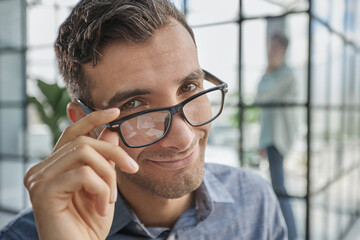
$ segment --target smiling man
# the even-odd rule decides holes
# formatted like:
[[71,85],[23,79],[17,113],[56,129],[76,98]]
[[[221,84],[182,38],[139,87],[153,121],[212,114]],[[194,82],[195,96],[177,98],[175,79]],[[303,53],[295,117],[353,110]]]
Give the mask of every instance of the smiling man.
[[55,47],[60,70],[73,101],[68,106],[68,117],[74,123],[65,130],[50,156],[28,170],[23,182],[29,192],[33,209],[22,213],[1,231],[0,239],[197,239],[286,239],[286,227],[277,202],[270,186],[258,177],[243,170],[217,165],[204,163],[204,154],[211,122],[221,113],[228,85],[200,67],[194,35],[181,13],[167,0],[84,0],[78,4],[60,28]]

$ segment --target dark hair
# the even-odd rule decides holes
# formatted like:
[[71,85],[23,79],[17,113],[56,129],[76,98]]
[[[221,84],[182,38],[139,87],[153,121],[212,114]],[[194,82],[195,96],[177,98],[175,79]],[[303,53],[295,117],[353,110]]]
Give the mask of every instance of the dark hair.
[[195,42],[193,31],[188,25],[183,14],[177,10],[175,6],[167,0],[81,0],[73,9],[71,13],[60,27],[55,44],[55,50],[58,62],[59,71],[63,77],[69,93],[73,100],[78,98],[91,106],[92,102],[89,92],[91,85],[90,80],[85,78],[82,69],[82,65],[92,62],[95,67],[100,57],[100,48],[111,41],[117,40],[134,43],[146,42],[151,38],[156,30],[162,27],[170,22],[170,18],[174,18],[186,28]]
[[276,32],[272,34],[270,38],[271,40],[275,40],[279,42],[284,48],[286,50],[288,46],[289,42],[289,40],[286,35],[282,32]]

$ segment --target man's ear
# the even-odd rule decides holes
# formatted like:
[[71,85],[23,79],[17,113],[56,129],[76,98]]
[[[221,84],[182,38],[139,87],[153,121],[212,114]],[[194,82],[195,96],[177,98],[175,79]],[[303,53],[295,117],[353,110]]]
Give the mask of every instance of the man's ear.
[[74,123],[75,122],[76,122],[87,115],[85,113],[82,109],[79,104],[72,102],[70,102],[67,106],[67,114],[70,121]]

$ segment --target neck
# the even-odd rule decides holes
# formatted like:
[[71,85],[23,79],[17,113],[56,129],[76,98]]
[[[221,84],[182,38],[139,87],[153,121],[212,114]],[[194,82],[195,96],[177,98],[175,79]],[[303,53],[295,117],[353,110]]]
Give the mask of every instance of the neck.
[[158,196],[145,190],[141,188],[137,185],[127,179],[123,176],[118,176],[118,185],[120,192],[125,200],[136,214],[139,219],[145,226],[152,227],[164,227],[171,228],[182,214],[193,206],[194,202],[195,193],[193,192],[186,195],[182,197],[175,199],[169,199]]

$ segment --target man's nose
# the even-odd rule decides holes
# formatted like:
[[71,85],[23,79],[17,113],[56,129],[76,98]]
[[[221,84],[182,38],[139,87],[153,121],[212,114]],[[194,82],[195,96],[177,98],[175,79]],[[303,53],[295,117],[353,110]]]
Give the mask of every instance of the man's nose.
[[177,151],[183,151],[188,149],[192,143],[194,139],[195,136],[194,127],[188,124],[181,114],[177,113],[177,114],[173,115],[173,117],[171,125],[169,130],[166,136],[159,142],[162,147],[167,148],[172,148]]

